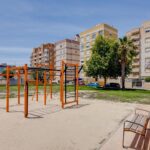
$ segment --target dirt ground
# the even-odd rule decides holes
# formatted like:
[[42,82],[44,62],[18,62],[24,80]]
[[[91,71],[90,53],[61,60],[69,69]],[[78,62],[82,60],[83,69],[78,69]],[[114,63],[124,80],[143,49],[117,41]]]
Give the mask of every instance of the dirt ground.
[[[60,105],[59,96],[55,93],[52,100],[48,99],[46,107],[43,104],[43,96],[40,96],[38,104],[35,100],[33,101],[29,97],[29,116],[26,120],[24,117],[23,110],[23,99],[21,99],[21,105],[17,105],[17,98],[10,98],[10,112],[8,113],[5,112],[5,99],[0,99],[0,149],[3,150],[87,150],[110,149],[108,143],[113,144],[109,141],[115,134],[117,130],[121,127],[124,120],[133,113],[133,111],[137,105],[136,104],[122,103],[118,103],[109,101],[105,101],[93,99],[93,100],[85,98],[80,98],[78,106],[67,107],[66,109],[62,110]],[[114,149],[116,150],[121,148]]]

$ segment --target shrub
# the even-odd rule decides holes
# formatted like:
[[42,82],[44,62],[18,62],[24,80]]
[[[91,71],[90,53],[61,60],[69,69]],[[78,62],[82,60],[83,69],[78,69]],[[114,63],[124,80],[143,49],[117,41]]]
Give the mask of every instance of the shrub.
[[150,77],[146,77],[145,80],[145,82],[150,82]]

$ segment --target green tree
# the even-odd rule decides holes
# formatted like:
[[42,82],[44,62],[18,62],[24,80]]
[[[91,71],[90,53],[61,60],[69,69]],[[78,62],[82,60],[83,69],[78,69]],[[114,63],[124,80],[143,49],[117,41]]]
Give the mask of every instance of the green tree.
[[[9,75],[10,73],[9,78],[13,78],[15,73],[14,71],[10,70],[9,73]],[[6,79],[6,73],[7,73],[6,69],[5,68],[2,72],[2,74],[5,74],[3,77]]]
[[92,48],[92,54],[89,60],[87,61],[85,66],[84,67],[85,73],[86,71],[87,76],[91,76],[97,79],[99,77],[103,77],[104,79],[104,83],[105,85],[108,77],[112,77],[114,78],[118,76],[119,76],[120,72],[119,71],[119,66],[118,59],[119,61],[118,48],[119,45],[118,45],[117,41],[116,41],[112,39],[105,38],[102,36],[98,36],[96,39],[94,44]]
[[119,39],[119,53],[120,57],[121,69],[121,77],[122,89],[125,89],[125,79],[126,75],[128,75],[131,71],[131,67],[133,59],[137,54],[135,50],[138,48],[133,44],[133,41],[129,39],[125,36],[125,37]]

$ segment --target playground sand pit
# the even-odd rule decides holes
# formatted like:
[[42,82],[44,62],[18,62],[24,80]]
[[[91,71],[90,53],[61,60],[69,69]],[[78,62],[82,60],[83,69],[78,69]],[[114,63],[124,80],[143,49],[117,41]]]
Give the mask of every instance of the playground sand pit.
[[60,104],[59,95],[55,93],[52,100],[48,99],[46,107],[43,104],[43,96],[39,96],[39,102],[33,101],[29,97],[29,117],[24,119],[23,109],[24,111],[23,102],[23,97],[21,100],[21,105],[17,105],[17,98],[10,98],[10,112],[8,113],[5,112],[5,99],[0,99],[0,149],[3,150],[96,150],[101,148],[104,144],[113,134],[120,126],[125,118],[129,116],[133,111],[136,105],[134,104],[122,103],[118,103],[109,101],[105,101],[93,99],[93,100],[86,98],[79,98],[79,105],[75,106],[67,107],[66,109],[62,109]]

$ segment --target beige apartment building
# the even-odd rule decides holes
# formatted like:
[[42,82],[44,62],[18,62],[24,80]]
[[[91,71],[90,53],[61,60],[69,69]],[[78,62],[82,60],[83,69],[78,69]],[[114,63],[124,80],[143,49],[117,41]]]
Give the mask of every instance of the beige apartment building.
[[55,48],[54,44],[50,43],[46,43],[48,44],[43,44],[40,46],[36,48],[33,48],[33,50],[30,58],[30,62],[31,66],[35,67],[39,64],[42,64],[47,65],[52,64],[54,68],[55,59],[55,55],[54,46]]
[[[33,49],[30,60],[31,62],[31,66],[35,67],[39,64],[42,64],[47,65],[52,64],[54,68],[59,70],[61,68],[61,64],[62,60],[66,62],[67,63],[75,64],[79,64],[80,62],[80,56],[79,41],[74,40],[70,39],[66,39],[59,41],[54,44],[49,43],[47,44],[43,44],[39,47]],[[53,79],[59,80],[59,78],[61,77],[57,76]],[[54,74],[57,75],[61,73],[59,72],[58,72]]]
[[62,60],[63,60],[67,63],[75,64],[79,64],[80,62],[80,57],[79,42],[75,40],[68,39],[64,39],[64,40],[59,41],[55,43],[55,51],[56,55],[55,64],[57,66],[54,66],[58,69],[60,68]]
[[146,21],[148,22],[144,22],[141,27],[141,77],[144,78],[150,76],[150,21]]
[[56,67],[60,66],[61,65],[61,61],[63,60],[68,63],[77,64],[79,64],[80,58],[79,42],[74,40],[68,39],[64,39],[66,40],[62,40],[55,43],[55,47],[56,59]]
[[134,58],[132,66],[132,72],[129,78],[131,78],[133,82],[141,82],[141,86],[142,84],[142,79],[143,79],[150,76],[150,21],[146,21],[148,22],[144,22],[141,27],[137,28],[135,28],[126,33],[127,37],[129,37],[134,43],[137,47],[136,51],[138,52],[138,55]]
[[[85,64],[86,62],[90,57],[92,52],[91,49],[93,44],[95,40],[98,35],[101,35],[105,37],[117,39],[118,37],[118,30],[112,26],[111,26],[107,24],[99,24],[95,26],[82,32],[78,35],[80,35],[80,65]],[[85,75],[82,70],[81,75],[81,77],[85,77]]]
[[140,68],[141,64],[140,60],[141,48],[141,33],[140,28],[135,28],[130,31],[126,33],[126,36],[132,40],[134,44],[137,48],[136,50],[137,54],[137,55],[138,56],[134,57],[132,65],[132,72],[129,77],[129,78],[134,79],[139,79],[141,76],[141,66]]
[[142,27],[135,28],[126,33],[126,36],[130,38],[137,47],[136,52],[138,52],[138,55],[134,58],[132,66],[132,72],[130,76],[128,77],[131,81],[132,83],[132,87],[137,87],[150,88],[150,85],[144,81],[145,78],[150,76],[150,21],[146,21],[140,26]]

